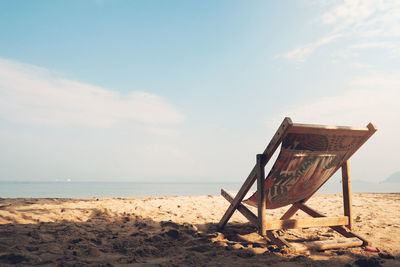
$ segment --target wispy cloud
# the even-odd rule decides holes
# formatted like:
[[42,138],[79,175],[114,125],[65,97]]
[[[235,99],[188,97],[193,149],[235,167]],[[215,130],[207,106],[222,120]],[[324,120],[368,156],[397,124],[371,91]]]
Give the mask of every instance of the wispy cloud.
[[46,69],[5,59],[0,59],[0,116],[8,120],[26,123],[54,126],[65,126],[110,127],[125,123],[138,123],[150,125],[152,130],[158,128],[157,132],[166,132],[157,126],[173,125],[183,121],[184,116],[163,98],[155,94],[135,91],[125,95],[115,91],[97,86],[72,80],[66,79]]
[[[285,53],[281,56],[287,59],[299,62],[303,61],[318,48],[331,43],[340,39],[346,39],[350,44],[350,49],[382,48],[391,50],[393,56],[398,56],[399,47],[398,38],[400,35],[400,1],[394,0],[347,0],[338,4],[334,4],[318,18],[315,19],[315,23],[321,23],[329,27],[328,34],[311,43],[300,45],[292,50]],[[380,43],[385,45],[377,45],[376,40],[378,38],[385,40]]]
[[300,46],[284,54],[283,57],[289,60],[292,60],[300,62],[304,61],[306,57],[319,47],[330,43],[341,37],[340,33],[326,37],[322,38],[315,42],[310,43],[302,46]]
[[[366,75],[355,77],[349,82],[347,86],[348,90],[344,91],[344,93],[320,98],[300,104],[286,110],[281,114],[276,117],[271,122],[274,126],[284,116],[291,116],[295,121],[322,124],[362,125],[372,120],[379,125],[385,124],[389,124],[400,115],[400,105],[397,103],[400,98],[400,72],[386,73],[373,71],[369,71]],[[396,125],[390,128],[400,134],[400,128]]]
[[390,52],[391,56],[395,57],[399,57],[400,55],[400,40],[398,41],[388,41],[376,42],[372,41],[368,42],[361,42],[350,46],[349,49],[355,50],[372,49],[372,48],[385,50]]
[[[320,98],[297,105],[289,108],[277,116],[268,121],[268,124],[274,127],[279,124],[283,117],[288,116],[292,118],[294,122],[307,123],[358,126],[364,126],[369,122],[375,123],[379,129],[376,135],[364,151],[371,151],[371,153],[365,152],[357,153],[356,162],[358,166],[358,178],[370,180],[383,179],[391,173],[398,170],[398,158],[389,156],[400,150],[400,142],[397,140],[400,135],[400,128],[397,122],[400,115],[400,107],[399,103],[400,95],[400,72],[387,73],[368,71],[368,74],[354,78],[347,84],[348,90],[341,94]],[[373,164],[375,167],[368,173],[363,173],[362,169],[365,164]],[[380,171],[385,169],[385,174]]]
[[371,16],[382,8],[382,1],[368,0],[363,1],[355,0],[346,0],[341,3],[334,6],[329,10],[323,14],[319,20],[320,21],[325,24],[330,24],[334,25],[334,32],[339,32],[346,29],[354,27],[359,27],[367,24],[368,20]]

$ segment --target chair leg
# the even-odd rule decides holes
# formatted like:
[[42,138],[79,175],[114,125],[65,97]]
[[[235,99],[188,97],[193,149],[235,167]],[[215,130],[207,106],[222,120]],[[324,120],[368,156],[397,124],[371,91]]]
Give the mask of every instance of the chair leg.
[[351,184],[350,171],[350,167],[349,160],[348,160],[343,163],[342,168],[342,181],[343,193],[343,197],[344,215],[349,217],[349,223],[346,227],[350,230],[352,229],[352,215],[351,208],[352,204],[351,193]]
[[264,163],[266,158],[264,154],[258,154],[257,157],[256,171],[257,177],[257,181],[258,203],[258,227],[259,233],[261,236],[265,236],[266,234],[265,216],[266,206],[266,198],[264,189],[265,175],[264,168],[265,164]]

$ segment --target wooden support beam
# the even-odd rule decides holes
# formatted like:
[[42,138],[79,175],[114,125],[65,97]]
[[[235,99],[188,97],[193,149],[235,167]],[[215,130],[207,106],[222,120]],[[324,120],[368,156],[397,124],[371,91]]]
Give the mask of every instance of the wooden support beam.
[[309,215],[313,217],[324,217],[326,216],[321,213],[317,211],[302,203],[297,203],[296,206],[303,211]]
[[[223,228],[239,205],[255,181],[256,179],[256,167],[255,165],[246,180],[233,200],[225,213],[218,224],[218,228],[221,229]],[[286,117],[283,121],[263,153],[265,156],[265,163],[266,165],[286,135],[287,132],[293,124],[290,118]]]
[[301,228],[316,227],[335,226],[348,225],[348,217],[344,216],[345,217],[331,217],[309,218],[294,219],[282,220],[267,220],[265,224],[266,230],[270,230],[291,229]]
[[352,228],[352,213],[351,208],[352,206],[351,189],[350,167],[349,160],[348,160],[343,163],[342,168],[342,181],[343,195],[343,199],[344,215],[349,217],[349,222],[346,226],[350,231]]
[[276,245],[280,247],[284,247],[285,246],[289,248],[292,248],[292,245],[283,238],[278,235],[275,231],[266,231],[266,235],[268,239]]
[[352,237],[354,238],[343,238],[324,240],[313,241],[297,243],[292,242],[291,244],[293,248],[296,252],[299,252],[309,250],[322,250],[333,249],[342,248],[353,247],[362,246],[363,242],[360,239]]
[[264,165],[265,159],[265,155],[263,154],[258,154],[257,157],[256,170],[257,168],[257,182],[258,202],[258,206],[257,204],[258,212],[258,229],[259,233],[262,237],[266,235],[266,220],[265,216],[266,210],[266,199],[264,187],[265,178],[265,174],[264,170],[265,164]]
[[[245,206],[242,204],[240,204],[237,209],[238,209],[238,211],[242,213],[253,225],[258,226],[258,219],[256,215]],[[231,203],[234,199],[228,192],[223,189],[221,189],[221,194],[225,199]]]
[[[329,227],[342,235],[347,238],[354,237],[358,238],[363,241],[363,246],[370,245],[372,244],[364,238],[352,232],[341,226],[331,226]],[[299,203],[297,204],[296,204],[298,208],[313,217],[325,217],[324,215],[305,205],[306,204]]]
[[295,202],[284,214],[280,219],[282,220],[286,220],[291,218],[298,210],[299,208],[296,204]]
[[299,134],[303,133],[308,134],[319,134],[317,135],[326,134],[331,134],[340,135],[344,134],[348,136],[362,136],[366,135],[369,131],[370,130],[366,127],[358,127],[338,126],[318,125],[308,124],[304,124],[294,123],[292,129],[291,127],[290,133],[294,133]]
[[270,159],[286,135],[290,130],[293,125],[293,124],[292,120],[288,117],[286,117],[283,121],[271,140],[265,149],[263,153],[266,157],[265,162],[266,165]]
[[254,167],[246,180],[233,200],[232,200],[230,205],[218,224],[218,228],[221,229],[225,226],[227,222],[233,214],[233,212],[237,209],[244,197],[247,193],[255,181],[256,177],[255,172],[255,167]]

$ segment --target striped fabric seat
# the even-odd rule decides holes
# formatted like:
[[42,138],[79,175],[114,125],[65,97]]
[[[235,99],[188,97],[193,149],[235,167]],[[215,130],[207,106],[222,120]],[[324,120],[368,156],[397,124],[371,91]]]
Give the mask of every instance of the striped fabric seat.
[[[288,205],[309,197],[315,193],[342,165],[347,155],[355,148],[360,146],[363,140],[361,136],[329,134],[303,134],[289,133],[282,142],[281,149],[277,159],[269,173],[265,181],[264,188],[266,195],[266,209],[273,209]],[[257,206],[257,191],[247,200],[243,202],[253,206]]]

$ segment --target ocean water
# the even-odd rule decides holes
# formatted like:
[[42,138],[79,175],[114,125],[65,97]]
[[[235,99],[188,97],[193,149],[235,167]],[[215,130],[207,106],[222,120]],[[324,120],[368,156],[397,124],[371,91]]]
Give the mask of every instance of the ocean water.
[[[231,191],[238,191],[243,183],[148,183],[126,182],[8,182],[0,181],[0,198],[81,198],[104,197],[140,197],[163,196],[219,195],[221,188]],[[400,183],[372,183],[357,181],[352,181],[352,192],[357,193],[395,193],[400,192]],[[340,181],[331,179],[317,193],[341,193],[342,187]],[[255,186],[250,190],[256,190]]]
[[219,195],[221,187],[227,190],[239,190],[241,183],[147,183],[125,182],[0,182],[0,198],[80,198],[103,197],[139,197],[162,196],[178,196],[201,195]]

